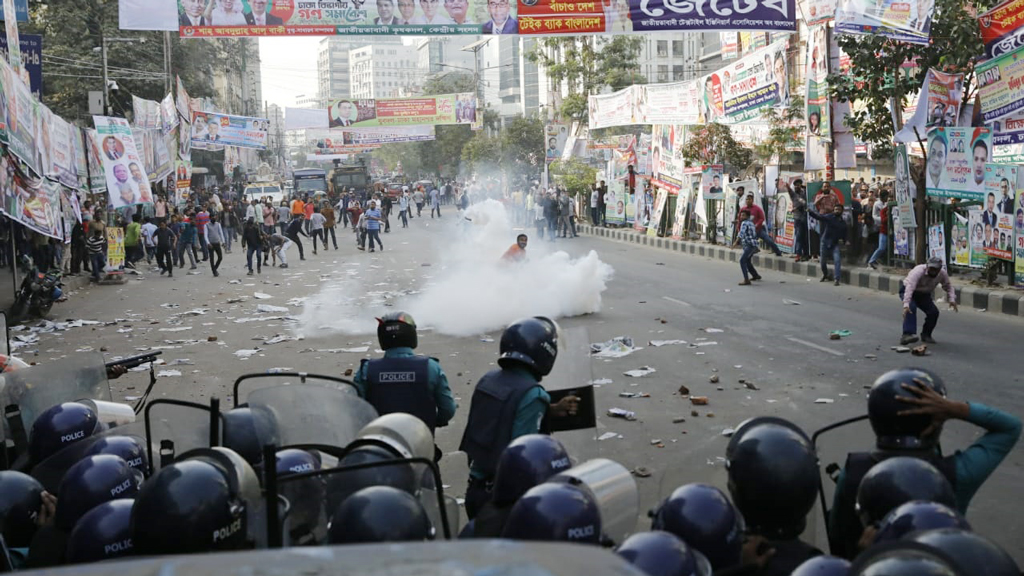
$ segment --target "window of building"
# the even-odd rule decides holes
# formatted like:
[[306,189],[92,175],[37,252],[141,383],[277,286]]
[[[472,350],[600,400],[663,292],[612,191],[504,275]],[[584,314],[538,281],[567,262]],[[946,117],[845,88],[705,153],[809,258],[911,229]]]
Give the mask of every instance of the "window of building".
[[662,40],[658,40],[656,46],[657,57],[668,57],[668,41]]
[[668,82],[668,72],[669,68],[668,65],[658,65],[657,80],[659,82]]
[[684,55],[684,41],[680,40],[672,40],[672,50],[673,56],[680,57]]
[[684,80],[685,76],[684,65],[673,65],[673,80]]

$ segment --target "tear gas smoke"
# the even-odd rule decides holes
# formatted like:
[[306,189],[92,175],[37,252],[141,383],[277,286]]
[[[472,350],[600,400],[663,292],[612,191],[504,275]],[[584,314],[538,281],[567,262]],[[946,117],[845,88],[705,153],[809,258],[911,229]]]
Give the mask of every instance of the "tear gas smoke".
[[395,281],[382,290],[379,285],[386,274],[368,274],[369,259],[357,268],[358,274],[349,269],[347,279],[324,286],[319,293],[306,300],[297,331],[305,338],[335,334],[375,334],[377,317],[391,310],[404,310],[412,314],[420,327],[431,326],[438,332],[454,336],[467,336],[501,329],[522,317],[542,315],[558,319],[597,312],[601,307],[601,296],[614,270],[592,251],[577,260],[531,234],[526,261],[519,263],[505,263],[499,258],[514,241],[518,232],[513,230],[504,208],[499,202],[489,200],[470,207],[457,225],[446,229],[443,238],[436,246],[440,263],[423,269],[421,273],[434,275],[418,287],[397,285]]

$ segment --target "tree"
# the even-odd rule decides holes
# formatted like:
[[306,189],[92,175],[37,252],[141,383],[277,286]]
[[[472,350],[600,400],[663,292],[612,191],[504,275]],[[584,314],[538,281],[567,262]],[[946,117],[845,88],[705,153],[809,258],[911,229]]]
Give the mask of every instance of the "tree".
[[[944,72],[964,74],[963,104],[973,100],[976,84],[973,80],[975,63],[985,51],[976,16],[992,7],[997,0],[979,0],[970,4],[957,0],[936,0],[931,28],[931,42],[927,45],[910,44],[891,40],[882,36],[840,36],[838,44],[851,60],[851,70],[829,74],[830,97],[842,101],[859,101],[864,108],[853,112],[845,120],[855,137],[874,145],[874,158],[892,158],[895,131],[903,127],[902,108],[905,98],[919,91],[930,67]],[[925,222],[926,191],[923,170],[912,170],[917,187],[917,222]],[[926,253],[926,234],[917,233],[917,260],[922,263]],[[911,62],[914,67],[904,66]],[[926,136],[921,133],[919,141]]]
[[568,162],[556,161],[549,166],[549,172],[554,178],[555,182],[565,187],[570,194],[586,194],[588,199],[591,185],[595,182],[597,169],[575,158],[571,158]]
[[462,148],[462,168],[467,174],[498,170],[500,165],[501,138],[480,131]]
[[754,146],[754,154],[766,165],[777,159],[778,164],[789,164],[794,154],[790,150],[794,145],[800,143],[801,128],[804,117],[804,103],[801,97],[794,95],[788,107],[782,110],[771,107],[763,108],[762,117],[763,122],[770,126],[767,138],[760,143]]
[[520,116],[507,123],[501,134],[501,164],[506,173],[512,178],[521,177],[530,178],[542,171],[545,160],[544,127],[542,120],[537,117],[524,117]]
[[697,127],[690,132],[682,149],[682,153],[686,166],[699,165],[723,164],[726,172],[744,170],[752,164],[753,152],[743,146],[733,138],[731,131],[728,126],[717,123],[710,123],[704,126]]

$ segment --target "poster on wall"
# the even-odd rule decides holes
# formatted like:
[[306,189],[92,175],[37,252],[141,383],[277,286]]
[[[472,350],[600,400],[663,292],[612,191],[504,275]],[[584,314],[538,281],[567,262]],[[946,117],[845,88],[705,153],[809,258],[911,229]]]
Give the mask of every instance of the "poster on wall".
[[1014,215],[1014,224],[1015,246],[1014,250],[1015,270],[1015,284],[1019,287],[1024,287],[1024,194],[1018,194],[1016,207]]
[[837,34],[882,36],[891,39],[914,44],[928,44],[930,40],[930,33],[935,0],[924,0],[908,2],[893,2],[886,0],[840,0],[835,15],[835,29]]
[[646,235],[652,237],[657,236],[661,221],[667,201],[668,195],[668,191],[664,188],[658,188],[657,195],[648,225]]
[[928,227],[928,255],[929,259],[934,258],[939,258],[943,263],[944,269],[948,261],[946,255],[945,234],[944,225],[940,223],[935,225]]
[[927,193],[933,196],[980,200],[985,191],[985,165],[991,161],[991,132],[985,128],[952,128],[938,127],[928,132],[928,162],[926,172],[926,181]]
[[1014,207],[1015,188],[1018,181],[1018,166],[1010,164],[987,163],[985,167],[985,189],[983,197],[972,198],[983,202],[986,211],[992,211],[1004,214],[1013,214]]
[[828,141],[832,139],[831,118],[829,103],[827,78],[829,71],[828,45],[827,38],[828,28],[825,24],[810,28],[809,34],[806,64],[805,105],[806,132]]
[[605,197],[606,205],[606,213],[605,218],[607,224],[621,226],[626,223],[626,206],[630,201],[625,191],[625,182],[621,180],[613,178],[607,182],[608,190]]
[[951,261],[954,265],[966,268],[970,266],[970,247],[968,219],[960,214],[954,213],[952,237]]
[[968,212],[968,223],[970,238],[970,247],[971,251],[970,260],[970,267],[975,268],[981,268],[987,264],[988,258],[986,251],[986,245],[991,241],[991,226],[986,225],[981,209],[971,208]]
[[568,128],[564,123],[553,122],[545,125],[544,136],[545,134],[545,159],[548,164],[560,159],[567,140],[568,132]]
[[705,200],[720,200],[724,198],[723,183],[723,165],[711,165],[703,167],[701,174],[701,192]]
[[676,204],[671,235],[672,239],[679,240],[686,239],[686,221],[690,199],[691,191],[684,188],[679,190],[676,199]]
[[925,136],[929,129],[936,127],[955,127],[958,123],[960,106],[963,96],[963,74],[950,74],[928,69],[914,112],[895,137],[898,142],[917,143],[918,135]]
[[1013,216],[1009,214],[995,213],[994,221],[988,217],[993,213],[986,210],[982,214],[982,220],[985,227],[985,242],[984,246],[985,254],[991,258],[1009,261],[1013,259],[1014,231],[1014,221]]
[[896,177],[894,186],[895,200],[899,210],[893,214],[898,214],[898,218],[894,216],[893,222],[905,229],[916,228],[916,215],[913,209],[909,164],[906,145],[900,144],[895,147],[894,168]]

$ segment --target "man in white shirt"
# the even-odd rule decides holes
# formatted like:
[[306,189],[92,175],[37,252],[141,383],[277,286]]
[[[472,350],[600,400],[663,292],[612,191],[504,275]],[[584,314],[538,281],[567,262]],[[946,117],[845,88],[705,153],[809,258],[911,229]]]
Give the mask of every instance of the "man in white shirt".
[[393,0],[377,0],[376,5],[378,13],[378,17],[374,18],[373,23],[376,25],[391,25],[399,23],[394,16],[394,4]]
[[590,199],[591,219],[591,224],[595,226],[599,224],[598,215],[598,203],[599,191],[595,183],[592,187]]
[[153,223],[151,218],[147,216],[145,219],[145,223],[141,226],[141,232],[147,260],[147,263],[151,263],[156,251],[156,243],[154,235],[158,227]]
[[419,16],[414,17],[411,24],[420,25],[450,25],[455,23],[452,19],[438,13],[439,10],[440,0],[420,0],[420,4],[423,14]]

